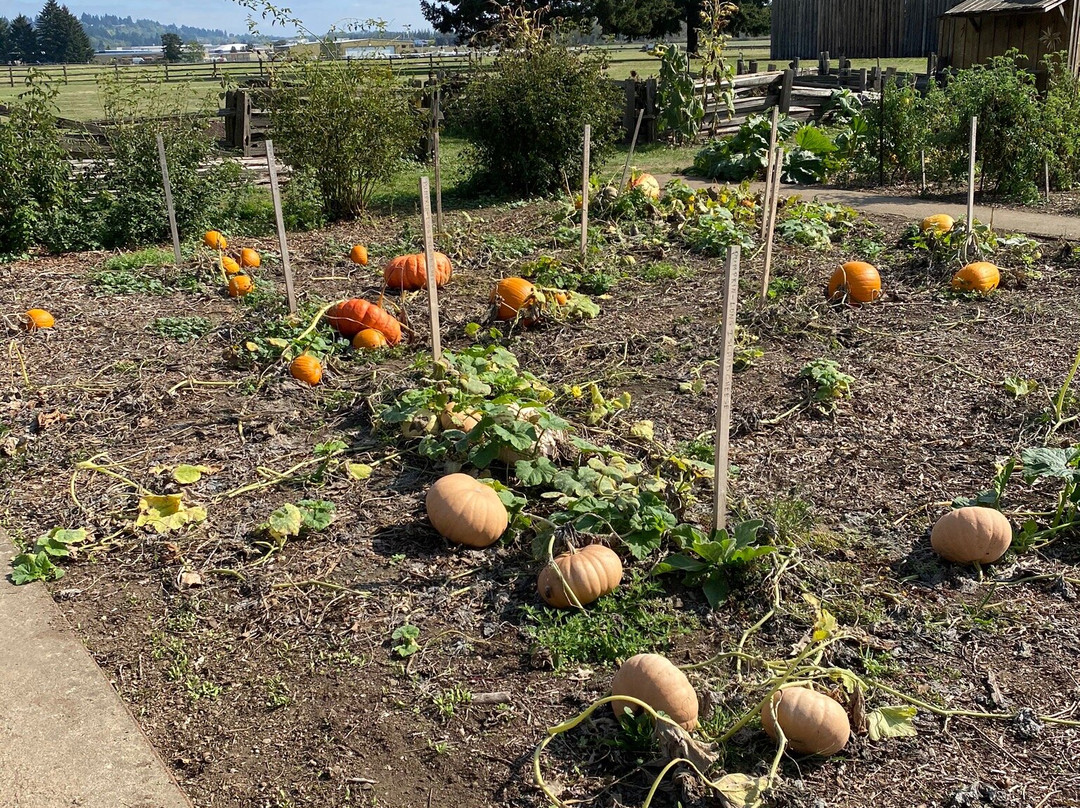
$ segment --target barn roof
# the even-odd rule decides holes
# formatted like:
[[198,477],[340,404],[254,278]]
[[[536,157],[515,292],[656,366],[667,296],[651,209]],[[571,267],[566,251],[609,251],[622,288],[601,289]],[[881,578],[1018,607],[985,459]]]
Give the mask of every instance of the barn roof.
[[958,5],[946,11],[942,16],[956,16],[991,13],[1046,13],[1064,4],[1067,0],[966,0]]

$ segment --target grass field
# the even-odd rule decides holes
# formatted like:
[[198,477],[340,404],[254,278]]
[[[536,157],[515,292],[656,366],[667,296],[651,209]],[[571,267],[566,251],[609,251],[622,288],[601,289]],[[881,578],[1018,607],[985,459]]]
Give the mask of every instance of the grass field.
[[[116,68],[102,65],[81,65],[77,66],[41,68],[41,72],[49,76],[58,92],[56,102],[61,116],[79,120],[100,119],[104,114],[98,78],[104,75],[115,74]],[[187,100],[188,110],[217,109],[220,95],[234,82],[260,73],[259,63],[218,63],[216,70],[211,63],[169,66],[168,73],[170,83],[190,85]],[[635,73],[641,77],[656,76],[658,60],[636,45],[621,45],[603,47],[609,58],[608,75],[615,80],[623,80]],[[733,40],[728,47],[728,58],[759,61],[759,69],[764,70],[770,62],[768,38]],[[11,103],[24,89],[22,68],[16,68],[9,75],[0,70],[0,104]],[[162,81],[167,77],[164,65],[138,65],[119,68],[120,75],[143,81]],[[882,68],[893,67],[902,72],[919,72],[925,70],[925,61],[917,58],[880,60]],[[395,69],[404,79],[426,75],[430,65],[422,60],[395,63]],[[851,60],[854,68],[875,66],[877,59]],[[691,66],[696,70],[701,64],[694,59]],[[807,55],[807,59],[816,59],[816,55]]]

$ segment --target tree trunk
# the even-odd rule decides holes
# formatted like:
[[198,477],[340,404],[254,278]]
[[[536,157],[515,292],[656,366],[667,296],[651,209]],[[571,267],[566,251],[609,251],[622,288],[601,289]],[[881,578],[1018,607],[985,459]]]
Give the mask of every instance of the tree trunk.
[[701,23],[701,0],[685,0],[685,9],[686,13],[685,17],[687,28],[687,53],[691,55],[697,55],[698,49],[698,30]]

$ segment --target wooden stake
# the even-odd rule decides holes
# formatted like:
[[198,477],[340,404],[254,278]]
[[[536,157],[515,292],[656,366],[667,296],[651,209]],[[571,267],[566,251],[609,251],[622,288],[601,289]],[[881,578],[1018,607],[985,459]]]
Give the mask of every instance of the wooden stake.
[[926,163],[925,150],[920,150],[920,166],[921,170],[920,191],[923,194],[926,190]]
[[731,246],[728,250],[725,266],[724,289],[724,306],[719,363],[719,385],[717,394],[716,441],[714,476],[715,489],[713,522],[714,530],[718,531],[726,528],[726,516],[728,495],[729,445],[732,401],[733,361],[736,333],[736,321],[738,305],[738,279],[741,256],[740,246]]
[[156,141],[162,175],[165,198],[168,214],[174,251],[175,265],[179,266],[182,262],[181,249],[170,179],[168,170],[166,154],[162,136],[159,132],[156,137]]
[[589,191],[590,170],[591,126],[587,123],[584,130],[583,153],[582,205],[581,243],[580,247],[583,258],[587,254]]
[[976,152],[977,130],[977,117],[972,117],[971,121],[970,138],[969,167],[968,180],[969,184],[967,206],[967,231],[970,236],[974,231],[974,205],[975,183]]
[[1051,197],[1050,174],[1049,162],[1048,158],[1044,158],[1044,172],[1045,194],[1047,201],[1049,202]]
[[775,152],[772,184],[773,188],[768,211],[768,225],[765,240],[765,251],[764,266],[760,291],[761,300],[766,300],[770,281],[771,267],[776,219],[779,199],[781,191],[781,182],[784,154],[784,147],[778,147]]
[[620,194],[626,190],[632,160],[636,147],[637,142],[644,113],[644,107],[638,111],[636,123],[627,157],[624,166],[619,187]]
[[762,211],[761,238],[764,239],[767,233],[768,219],[767,211],[769,210],[770,200],[772,192],[773,157],[778,137],[778,124],[779,106],[774,106],[772,111],[770,139],[765,170],[765,189],[762,204]]
[[283,215],[280,191],[272,140],[268,139],[265,142],[270,183],[272,197],[275,213],[281,258],[284,274],[289,312],[294,315],[297,313],[297,305]]
[[422,176],[419,181],[422,220],[423,225],[429,309],[432,335],[432,349],[433,357],[437,362],[441,357],[441,341],[436,268],[429,181],[428,177]]
[[439,121],[441,101],[441,91],[437,85],[435,93],[433,120],[434,171],[436,206],[436,222],[437,230],[440,234],[445,232],[443,216],[441,172],[440,139],[440,132]]

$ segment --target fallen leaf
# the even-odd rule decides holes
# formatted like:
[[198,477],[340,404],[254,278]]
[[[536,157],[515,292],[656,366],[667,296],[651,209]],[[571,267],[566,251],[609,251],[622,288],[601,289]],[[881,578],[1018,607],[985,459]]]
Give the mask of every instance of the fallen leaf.
[[868,714],[867,720],[869,736],[872,741],[878,741],[886,738],[899,737],[913,737],[917,735],[917,730],[912,721],[917,712],[916,707],[904,705],[882,707]]
[[176,482],[180,484],[191,484],[196,482],[201,478],[202,474],[211,472],[211,468],[204,465],[200,465],[180,464],[173,471],[173,476]]
[[764,794],[768,786],[768,777],[753,778],[741,773],[733,773],[723,776],[716,784],[716,788],[727,803],[728,808],[754,808],[760,805]]
[[648,440],[654,440],[654,426],[652,420],[642,420],[633,424],[630,429],[630,433],[632,436]]
[[181,587],[200,586],[204,583],[201,575],[197,572],[184,570],[186,571],[181,572],[179,578],[179,583]]
[[719,758],[719,747],[716,743],[707,744],[696,740],[682,727],[663,721],[655,721],[653,736],[658,743],[661,755],[667,760],[683,759],[688,760],[703,773],[713,766]]
[[346,463],[347,471],[350,477],[355,480],[360,481],[370,478],[373,472],[373,467],[367,464],[361,463]]
[[205,520],[207,514],[204,508],[198,506],[189,508],[182,503],[182,494],[157,495],[149,494],[139,500],[139,514],[135,523],[136,527],[148,526],[160,534],[179,529],[190,523],[196,523]]

